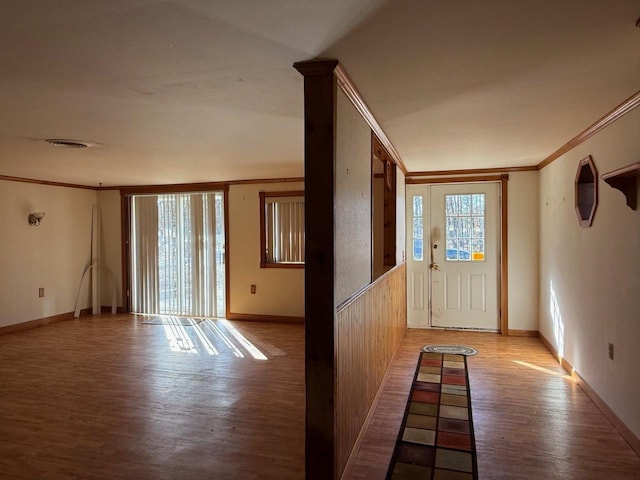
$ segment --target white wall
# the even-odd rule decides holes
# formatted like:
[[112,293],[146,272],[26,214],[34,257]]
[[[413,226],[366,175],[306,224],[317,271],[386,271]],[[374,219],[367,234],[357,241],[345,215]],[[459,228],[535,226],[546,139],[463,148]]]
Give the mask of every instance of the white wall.
[[539,226],[538,203],[538,184],[539,172],[513,172],[509,174],[508,189],[508,256],[509,260],[508,279],[509,330],[525,330],[534,331],[538,330],[538,271],[539,253],[538,230]]
[[[90,190],[14,182],[0,180],[0,255],[0,270],[2,274],[2,286],[0,290],[0,327],[74,311],[76,297],[84,268],[90,261],[91,227],[91,206],[97,202],[96,191]],[[39,227],[30,226],[27,220],[28,214],[33,211],[44,211],[46,215]],[[81,296],[81,308],[90,306],[87,287]],[[42,299],[37,296],[39,287],[44,287],[46,293]]]
[[[238,314],[245,314],[304,317],[304,269],[272,268],[260,268],[260,227],[259,212],[260,208],[259,191],[298,191],[304,189],[304,182],[285,182],[278,183],[231,185],[229,189],[229,237],[226,242],[229,250],[230,260],[230,312]],[[251,284],[256,284],[256,294],[249,293]]]
[[[640,270],[640,211],[633,211],[626,206],[623,195],[599,179],[599,202],[591,228],[580,228],[574,208],[574,180],[579,160],[591,154],[599,175],[640,160],[640,109],[636,109],[540,171],[540,331],[557,349],[629,428],[640,438]],[[608,342],[614,343],[614,361],[607,358]]]
[[372,224],[371,213],[372,209],[371,176],[371,129],[343,92],[338,88],[337,97],[337,112],[335,194],[334,204],[335,212],[335,304],[339,305],[353,294],[371,282],[372,256]]

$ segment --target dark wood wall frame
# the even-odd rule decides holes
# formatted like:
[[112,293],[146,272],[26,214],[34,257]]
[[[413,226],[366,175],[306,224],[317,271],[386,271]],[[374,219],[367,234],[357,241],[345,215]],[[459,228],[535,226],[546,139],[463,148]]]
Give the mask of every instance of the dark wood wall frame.
[[[122,269],[122,282],[123,308],[126,313],[132,313],[131,300],[131,254],[130,250],[131,234],[131,196],[138,194],[190,193],[199,192],[206,192],[201,188],[202,184],[191,184],[182,190],[175,190],[170,186],[153,190],[149,187],[131,187],[120,190],[121,200],[121,247]],[[209,191],[223,191],[224,224],[225,240],[225,316],[229,315],[229,305],[230,295],[229,284],[230,280],[229,273],[229,240],[228,215],[229,211],[228,202],[228,196],[229,186],[224,183],[210,184],[218,187]]]
[[304,197],[304,191],[275,191],[267,192],[259,191],[260,209],[260,268],[268,268],[303,269],[305,267],[304,263],[294,264],[279,263],[267,262],[266,255],[266,240],[265,207],[266,198],[273,197]]
[[501,229],[500,238],[500,288],[499,301],[500,311],[499,315],[500,327],[500,333],[503,335],[509,335],[508,308],[508,184],[509,174],[502,174],[499,175],[459,176],[449,177],[427,178],[415,178],[407,179],[406,184],[428,184],[461,183],[496,182],[500,182],[500,225]]
[[579,162],[574,182],[574,189],[575,209],[579,224],[582,228],[591,227],[598,204],[598,176],[596,167],[590,154]]
[[[384,272],[396,266],[396,225],[397,221],[396,202],[397,201],[396,164],[392,157],[373,131],[372,130],[371,137],[372,162],[379,161],[383,164],[384,174],[375,174],[372,167],[371,195],[374,199],[374,178],[383,178],[384,182],[383,199],[383,227],[384,231],[383,236],[383,272],[375,272],[374,266],[375,262],[372,256],[372,280],[374,280]],[[375,218],[373,204],[372,200],[372,234],[372,238],[374,237],[375,225]],[[371,253],[375,252],[373,247]]]
[[335,355],[335,328],[336,314],[334,292],[335,224],[334,209],[336,157],[336,111],[337,83],[334,72],[338,64],[337,60],[314,60],[294,63],[294,68],[304,76],[305,154],[305,343],[305,373],[306,405],[305,440],[305,480],[330,480],[335,478],[335,434],[334,411],[336,360]]

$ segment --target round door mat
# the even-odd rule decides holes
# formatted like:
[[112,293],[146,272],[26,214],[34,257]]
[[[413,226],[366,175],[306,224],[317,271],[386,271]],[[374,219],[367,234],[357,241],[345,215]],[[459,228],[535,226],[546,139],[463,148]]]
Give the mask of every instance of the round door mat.
[[474,355],[478,353],[477,349],[468,346],[462,345],[440,344],[434,345],[427,345],[422,348],[422,351],[431,353],[452,354],[464,355],[469,356]]

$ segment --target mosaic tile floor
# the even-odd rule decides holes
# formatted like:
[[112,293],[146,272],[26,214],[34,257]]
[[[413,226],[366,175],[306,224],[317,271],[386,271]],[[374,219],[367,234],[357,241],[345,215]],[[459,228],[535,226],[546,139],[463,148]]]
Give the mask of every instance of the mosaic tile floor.
[[431,353],[421,353],[404,416],[387,476],[387,480],[410,480],[414,479],[435,480],[477,480],[477,466],[466,362],[466,357],[462,355]]

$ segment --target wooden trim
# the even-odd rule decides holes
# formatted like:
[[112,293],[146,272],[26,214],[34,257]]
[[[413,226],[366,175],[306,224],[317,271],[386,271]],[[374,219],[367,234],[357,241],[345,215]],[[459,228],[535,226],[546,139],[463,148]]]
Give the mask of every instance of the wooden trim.
[[601,178],[611,187],[621,192],[624,196],[628,207],[635,211],[637,208],[637,195],[638,185],[640,182],[640,162],[636,162],[631,164],[614,170],[601,175]]
[[600,410],[622,437],[637,454],[640,455],[640,440],[625,424],[588,383],[575,369],[571,364],[562,357],[556,349],[541,332],[538,332],[538,337],[543,344],[558,361],[561,365],[571,376],[596,406]]
[[277,191],[263,192],[259,192],[261,196],[266,198],[279,197],[291,197],[300,196],[304,197],[304,190],[299,190],[297,191]]
[[164,185],[155,185],[120,187],[121,192],[126,195],[156,194],[173,193],[206,192],[223,191],[227,184],[224,182],[206,182],[204,183],[178,184]]
[[343,66],[338,63],[335,68],[334,73],[338,84],[341,89],[360,113],[389,154],[392,160],[401,170],[407,176],[407,169],[399,154],[389,139],[376,119]]
[[286,269],[305,269],[305,263],[272,263],[261,261],[260,264],[260,268],[265,268]]
[[222,185],[236,185],[259,184],[280,183],[303,182],[305,177],[285,177],[283,178],[274,178],[256,179],[236,180],[213,182],[205,182],[174,184],[144,185],[139,185],[98,187],[97,190],[125,190],[135,193],[173,193],[206,190],[204,191],[220,190]]
[[583,377],[574,370],[573,378],[576,378],[578,384],[593,402],[611,423],[633,450],[640,456],[640,440],[624,423],[595,391]]
[[296,269],[304,269],[304,263],[282,263],[266,262],[266,230],[265,207],[265,199],[268,198],[291,197],[304,197],[304,191],[276,191],[266,192],[262,191],[259,192],[260,244],[260,268],[273,268]]
[[226,316],[227,319],[232,320],[239,320],[261,322],[287,323],[300,324],[306,323],[304,317],[292,316],[267,315],[257,314],[235,313],[229,312]]
[[444,176],[453,175],[482,175],[498,173],[526,172],[539,171],[536,165],[531,166],[521,166],[498,168],[463,169],[453,170],[440,170],[428,171],[408,172],[406,177]]
[[508,318],[509,314],[508,309],[508,222],[508,175],[504,173],[501,177],[501,182],[500,186],[501,198],[500,202],[501,208],[501,242],[500,283],[500,331],[502,335],[507,335],[509,331],[508,324]]
[[509,329],[508,331],[508,335],[510,336],[531,337],[538,337],[539,333],[537,330],[527,330]]
[[337,363],[335,354],[336,348],[336,315],[334,299],[335,269],[334,263],[335,253],[334,235],[335,229],[334,207],[336,156],[336,120],[337,82],[333,73],[338,61],[313,61],[294,63],[294,68],[304,75],[304,120],[305,150],[304,154],[305,176],[305,258],[306,262],[305,291],[305,395],[306,401],[305,438],[305,480],[331,480],[336,478],[336,430],[334,425]]
[[[112,308],[113,307],[109,306],[102,305],[101,308],[101,313],[106,314],[111,314]],[[117,312],[118,314],[122,314],[127,313],[124,307],[118,306],[117,307]]]
[[[52,324],[58,323],[69,320],[74,320],[74,312],[72,311],[47,317],[0,327],[0,335],[4,335]],[[92,308],[80,309],[80,316],[86,316],[91,315]]]
[[332,75],[339,62],[335,59],[324,59],[319,58],[310,60],[295,62],[292,66],[306,78],[312,76],[323,76]]
[[131,197],[121,191],[121,251],[122,273],[122,302],[124,307],[125,313],[131,312],[131,266],[130,257],[131,253],[129,248],[131,237],[130,227],[131,201]]
[[640,90],[619,105],[584,130],[566,143],[542,161],[537,166],[538,170],[543,168],[572,149],[584,142],[589,138],[608,126],[640,105]]
[[339,314],[343,310],[348,307],[360,297],[377,284],[385,280],[388,276],[392,275],[395,271],[403,267],[407,262],[403,262],[386,271],[381,275],[370,283],[362,287],[362,288],[355,292],[348,298],[341,303],[336,307],[336,312]]
[[[598,204],[598,173],[594,162],[590,154],[579,162],[574,181],[574,205],[579,225],[584,228],[591,227]],[[580,186],[589,186],[589,184],[592,188],[593,199],[589,209],[589,214],[587,218],[583,218],[583,213],[580,207],[584,202],[584,194],[581,190]],[[593,178],[591,182],[580,182],[580,178],[585,167],[587,167]],[[592,195],[586,195],[587,199]]]
[[227,318],[231,314],[230,307],[230,298],[231,294],[230,287],[230,241],[229,234],[230,230],[229,225],[230,220],[229,217],[229,187],[227,184],[224,189],[223,197],[224,201],[224,223],[225,245],[225,317]]
[[[476,176],[466,176],[468,177],[461,176],[434,178],[407,178],[405,182],[407,184],[429,184],[452,183],[465,183],[488,182],[497,182],[502,180],[503,175],[478,175]],[[508,174],[504,174],[508,177]]]
[[8,176],[4,175],[0,175],[0,180],[33,184],[71,188],[82,189],[95,190],[95,191],[99,190],[99,187],[90,186],[88,185],[76,184],[43,180],[21,177]]

